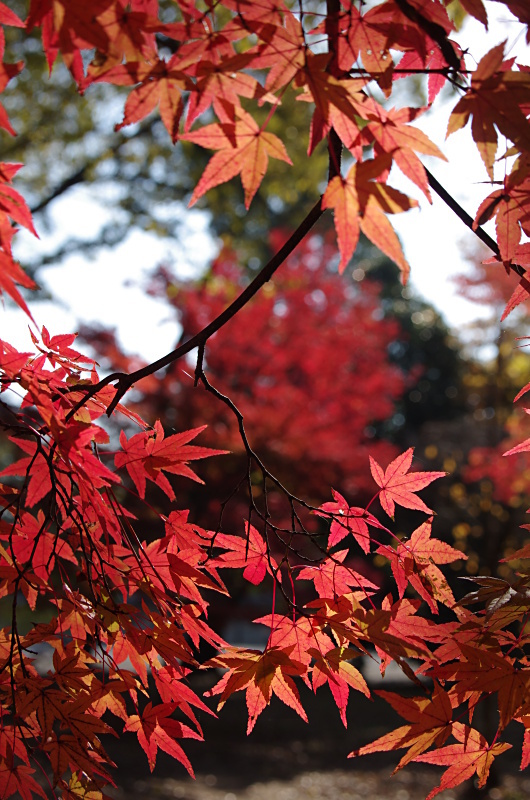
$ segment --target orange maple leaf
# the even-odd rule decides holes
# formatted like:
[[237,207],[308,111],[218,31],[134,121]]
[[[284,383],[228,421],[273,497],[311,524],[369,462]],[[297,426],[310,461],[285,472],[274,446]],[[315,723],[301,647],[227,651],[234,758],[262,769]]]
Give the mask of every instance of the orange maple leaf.
[[[474,229],[496,216],[496,226],[497,240],[501,257],[504,262],[514,261],[519,264],[528,257],[524,243],[519,245],[523,230],[527,235],[530,231],[530,185],[529,166],[525,164],[520,165],[518,159],[511,174],[505,179],[503,188],[496,190],[486,197],[479,207],[473,225]],[[510,312],[505,310],[505,316]],[[528,289],[528,280],[525,287]]]
[[499,742],[489,745],[485,738],[477,731],[461,723],[454,722],[452,732],[460,743],[446,746],[435,751],[419,755],[414,760],[419,762],[440,765],[448,765],[448,769],[443,774],[439,785],[431,791],[425,800],[430,800],[441,791],[457,786],[472,776],[476,773],[478,777],[478,787],[480,788],[485,785],[494,758],[511,747],[508,743]]
[[195,90],[191,93],[188,105],[185,128],[186,132],[190,129],[196,118],[213,105],[213,109],[219,118],[224,120],[226,113],[223,108],[229,105],[233,107],[240,105],[240,97],[253,98],[263,98],[266,92],[254,77],[242,71],[250,59],[249,54],[238,54],[232,58],[223,60],[220,64],[210,61],[202,60],[195,69],[196,77]]
[[514,659],[502,653],[495,653],[482,645],[472,646],[462,643],[457,644],[461,654],[457,660],[441,669],[440,676],[447,680],[457,681],[454,692],[460,703],[474,693],[487,694],[496,692],[498,696],[499,724],[501,730],[524,708],[527,701],[530,682],[530,670],[519,666]]
[[101,80],[115,84],[128,86],[138,84],[130,93],[125,104],[123,121],[115,126],[116,131],[127,125],[141,121],[159,105],[160,116],[173,142],[177,141],[179,130],[179,124],[184,108],[182,92],[193,88],[193,84],[187,75],[179,70],[178,53],[167,62],[160,59],[154,63],[130,62],[113,67],[94,79],[94,83]]
[[98,50],[88,69],[88,80],[98,77],[123,61],[128,62],[143,60],[147,62],[157,61],[157,53],[155,31],[162,27],[160,21],[146,12],[146,8],[138,11],[138,4],[129,4],[126,12],[121,3],[113,3],[99,16],[98,20],[110,39],[107,49],[103,52]]
[[181,138],[217,151],[210,160],[194,191],[189,204],[191,206],[210,189],[240,174],[245,196],[245,207],[248,208],[266,173],[269,156],[292,164],[282,141],[275,135],[262,130],[250,114],[238,107],[233,107],[232,111],[236,118],[231,122],[223,122],[207,125],[194,132],[185,134]]
[[423,108],[408,108],[397,109],[393,108],[387,111],[377,103],[372,102],[368,106],[368,112],[366,116],[368,123],[363,130],[363,139],[369,131],[375,142],[374,155],[389,153],[401,171],[423,191],[427,198],[431,200],[426,173],[424,168],[415,151],[447,160],[443,153],[439,149],[420,129],[408,124],[423,112]]
[[524,734],[520,770],[526,769],[530,763],[530,715],[524,714],[514,719],[514,721],[521,723],[524,727]]
[[524,105],[530,103],[530,74],[523,71],[514,71],[506,69],[503,63],[505,42],[491,49],[480,61],[472,77],[470,90],[461,98],[454,108],[448,123],[447,136],[465,126],[472,115],[472,135],[489,175],[493,180],[493,167],[498,145],[497,129],[517,146],[521,150],[530,150],[530,127],[524,111]]
[[351,752],[349,758],[378,752],[408,748],[407,752],[400,761],[394,772],[400,769],[433,745],[441,746],[452,732],[452,704],[449,694],[436,682],[431,697],[416,697],[408,698],[386,691],[379,691],[375,693],[384,699],[410,724],[402,726],[384,735],[373,742]]
[[256,69],[270,68],[264,88],[271,93],[288,85],[304,67],[308,53],[306,43],[304,30],[299,20],[285,6],[282,10],[283,20],[283,25],[278,25],[278,15],[273,19],[266,19],[262,16],[246,20],[248,28],[258,35],[261,41],[255,48],[250,50],[248,54],[253,56],[252,66]]
[[298,692],[291,675],[303,675],[307,670],[306,666],[289,658],[292,648],[284,649],[269,647],[263,652],[256,650],[248,650],[232,647],[223,654],[209,660],[204,666],[209,667],[220,667],[228,670],[221,680],[206,694],[211,695],[222,694],[217,708],[220,710],[230,695],[246,688],[246,699],[249,716],[247,734],[251,732],[259,715],[269,703],[273,694],[298,713],[301,718],[307,722],[307,716],[301,704]]
[[298,101],[314,103],[315,107],[311,125],[308,155],[312,153],[319,142],[328,135],[332,127],[357,160],[362,161],[361,125],[365,115],[365,106],[374,102],[369,100],[362,90],[367,83],[367,78],[355,79],[338,79],[322,69],[329,59],[328,54],[307,54],[304,70],[300,75],[299,82],[303,92],[296,97]]
[[359,651],[351,648],[337,647],[331,649],[324,654],[321,650],[311,647],[308,652],[315,660],[312,670],[312,680],[314,692],[322,685],[327,682],[339,710],[342,722],[347,727],[346,711],[350,687],[363,693],[366,697],[370,697],[370,692],[363,676],[349,661],[360,655]]
[[[379,19],[379,12],[377,8],[373,8],[364,13],[360,12],[351,2],[345,3],[347,10],[340,21],[341,35],[338,41],[338,61],[340,69],[349,70],[357,60],[360,54],[365,69],[372,75],[379,76],[388,71],[391,75],[394,65],[390,52],[390,46],[395,43],[389,29],[385,30],[381,25]],[[390,76],[387,77],[386,85],[390,84]]]
[[384,253],[397,263],[401,270],[403,282],[406,281],[410,268],[403,254],[399,240],[395,232],[384,213],[398,213],[417,206],[417,201],[408,197],[392,187],[374,180],[390,167],[392,158],[386,154],[375,159],[352,165],[346,177],[336,176],[330,181],[323,197],[322,204],[324,208],[333,208],[335,225],[341,257],[338,271],[343,272],[352,256],[357,245],[361,231]]

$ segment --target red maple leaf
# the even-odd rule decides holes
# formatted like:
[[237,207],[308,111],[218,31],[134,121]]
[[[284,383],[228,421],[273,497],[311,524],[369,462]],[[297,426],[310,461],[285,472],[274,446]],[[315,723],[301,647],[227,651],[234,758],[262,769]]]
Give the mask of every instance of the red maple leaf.
[[408,471],[412,463],[414,448],[410,448],[391,462],[384,472],[380,466],[370,455],[370,467],[372,475],[375,481],[382,490],[379,494],[379,499],[382,507],[389,516],[393,519],[395,510],[395,503],[407,508],[419,510],[432,514],[432,510],[428,508],[422,500],[416,496],[416,492],[424,488],[437,478],[443,477],[448,473],[442,472],[417,472],[409,473]]
[[219,567],[244,568],[243,577],[250,582],[256,585],[260,584],[267,573],[275,576],[279,567],[276,562],[269,554],[267,544],[265,540],[253,525],[247,522],[245,527],[246,531],[245,536],[237,536],[220,533],[215,536],[213,540],[215,546],[226,548],[227,552],[221,554],[214,561],[214,565]]
[[150,701],[143,711],[141,717],[136,714],[130,716],[123,730],[136,732],[140,744],[147,756],[150,769],[154,769],[158,749],[164,750],[184,765],[191,777],[195,777],[191,764],[184,751],[176,740],[182,738],[202,739],[201,735],[186,725],[169,717],[175,710],[174,704],[170,703],[159,704],[154,706]]
[[23,764],[18,764],[8,763],[2,760],[0,763],[0,794],[2,798],[6,800],[10,797],[17,794],[23,800],[33,800],[36,795],[46,800],[47,795],[43,788],[37,784],[33,776],[36,771],[30,767]]
[[184,476],[200,483],[204,482],[186,465],[188,461],[199,459],[214,455],[224,454],[226,452],[187,444],[205,428],[204,426],[178,434],[172,435],[166,438],[161,423],[157,420],[152,431],[135,434],[128,440],[123,430],[120,434],[120,443],[123,451],[115,455],[115,464],[118,469],[125,466],[141,498],[145,498],[146,480],[150,480],[157,484],[172,501],[176,498],[169,482],[163,472]]
[[342,564],[350,551],[344,550],[335,553],[317,566],[306,567],[300,571],[298,576],[300,580],[312,580],[319,597],[328,598],[335,598],[353,591],[357,592],[361,600],[373,593],[369,590],[377,590],[379,587],[364,576],[352,569]]
[[84,72],[81,52],[82,48],[94,48],[105,53],[110,45],[110,38],[100,18],[115,3],[111,0],[94,0],[89,4],[75,3],[68,0],[31,0],[31,3],[26,24],[29,32],[36,26],[42,26],[42,40],[50,72],[60,50],[65,63],[80,86],[84,85]]
[[371,541],[368,525],[384,530],[387,530],[375,517],[363,508],[359,507],[350,507],[345,499],[339,492],[332,490],[335,502],[328,502],[321,505],[316,513],[328,519],[330,514],[333,515],[330,528],[330,533],[328,541],[328,547],[332,547],[337,544],[350,532],[365,553],[369,553]]
[[36,442],[19,439],[12,437],[11,440],[30,456],[19,459],[0,472],[0,476],[9,475],[26,475],[27,484],[26,491],[26,501],[28,508],[32,508],[36,503],[48,494],[52,487],[52,483],[49,464],[42,453],[39,449]]
[[[19,74],[24,67],[24,61],[20,61],[15,63],[10,63],[0,62],[0,93],[3,92],[9,81],[14,77]],[[5,108],[0,103],[0,127],[7,131],[15,137],[16,133],[10,122]]]
[[341,256],[339,271],[343,273],[356,248],[361,231],[389,257],[397,263],[401,270],[405,282],[410,269],[404,257],[399,240],[385,213],[400,213],[418,205],[417,201],[410,198],[393,188],[375,180],[390,167],[392,159],[386,154],[377,158],[352,165],[346,177],[336,176],[330,181],[323,196],[322,204],[324,208],[332,208]]
[[18,16],[15,12],[10,9],[2,2],[0,2],[0,24],[5,25],[24,28],[25,24]]
[[409,583],[436,613],[436,599],[451,606],[455,602],[452,592],[442,572],[437,568],[435,564],[444,564],[467,558],[465,554],[440,540],[431,538],[432,517],[417,528],[412,534],[409,540],[399,542],[396,549],[382,544],[377,550],[378,554],[384,555],[389,558],[400,598],[403,597]]
[[[422,53],[416,50],[410,50],[405,53],[398,64],[399,70],[394,76],[396,79],[405,77],[415,73],[406,71],[407,69],[414,70],[426,69],[424,70],[434,70],[428,76],[428,103],[431,105],[443,87],[448,78],[447,74],[434,71],[443,69],[447,67],[447,63],[440,48],[435,42],[426,40],[426,51]],[[456,53],[461,54],[461,48],[456,42],[449,40]],[[466,67],[462,58],[461,59],[462,68]],[[481,3],[481,0],[470,0],[470,2],[476,2]]]
[[[254,622],[268,626],[271,630],[268,643],[269,647],[277,647],[289,652],[293,659],[309,667],[312,657],[309,652],[309,648],[317,648],[319,652],[324,653],[332,649],[333,643],[329,636],[324,632],[314,618],[307,616],[296,618],[275,614],[256,619]],[[302,675],[303,680],[310,686],[308,675]]]
[[46,355],[50,363],[54,367],[60,364],[70,372],[72,369],[72,363],[75,365],[84,363],[95,367],[96,363],[94,359],[87,357],[70,347],[77,337],[78,334],[60,334],[51,336],[44,325],[41,332],[42,342],[41,346],[37,337],[30,331],[32,339],[38,350]]
[[37,518],[28,513],[23,514],[12,541],[12,550],[16,565],[21,567],[27,564],[30,570],[38,577],[47,582],[54,568],[56,556],[77,565],[77,560],[68,542],[58,537],[53,533],[45,530],[45,518],[43,512],[39,510]]
[[482,0],[460,0],[461,3],[466,12],[480,21],[487,29],[488,22],[488,18],[486,10],[483,4]]

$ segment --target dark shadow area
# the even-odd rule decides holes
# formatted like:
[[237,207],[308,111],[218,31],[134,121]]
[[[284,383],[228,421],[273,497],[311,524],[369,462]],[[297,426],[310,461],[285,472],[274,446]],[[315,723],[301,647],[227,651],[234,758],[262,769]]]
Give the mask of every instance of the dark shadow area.
[[[398,800],[422,800],[438,783],[443,770],[429,765],[409,765],[395,775],[391,774],[405,750],[347,759],[352,750],[372,741],[400,724],[400,720],[387,703],[375,696],[372,701],[357,693],[351,697],[348,715],[348,728],[344,729],[330,694],[324,688],[315,695],[305,687],[301,687],[301,698],[309,719],[307,724],[293,711],[274,698],[270,707],[263,712],[250,736],[246,735],[247,715],[244,692],[232,696],[216,719],[201,712],[200,721],[204,731],[205,743],[184,740],[183,746],[193,765],[197,780],[188,777],[184,767],[160,751],[154,773],[150,773],[145,756],[133,736],[127,734],[109,745],[108,750],[118,765],[116,799],[153,800],[174,797],[184,800],[301,800],[306,797],[336,800],[368,800],[372,798],[394,798]],[[499,774],[485,790],[477,790],[471,782],[439,794],[440,800],[481,800],[522,800],[530,795],[530,778],[519,772],[520,747],[514,739],[514,747],[498,760]],[[194,688],[206,690],[211,682],[205,674],[194,681]],[[389,684],[385,689],[397,688]]]

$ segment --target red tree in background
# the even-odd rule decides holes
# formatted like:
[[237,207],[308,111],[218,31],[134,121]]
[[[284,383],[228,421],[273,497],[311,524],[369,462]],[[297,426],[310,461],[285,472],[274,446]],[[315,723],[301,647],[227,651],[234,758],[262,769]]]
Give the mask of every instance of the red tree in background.
[[[388,462],[369,457],[373,494],[366,504],[328,487],[313,505],[283,484],[249,443],[237,405],[210,382],[209,359],[216,365],[212,337],[224,330],[281,267],[285,300],[269,298],[270,322],[299,342],[297,327],[310,332],[299,302],[295,326],[290,328],[288,258],[327,209],[332,210],[343,272],[362,232],[398,265],[405,281],[409,268],[388,216],[413,208],[418,202],[387,183],[395,164],[429,200],[432,188],[486,244],[519,284],[513,308],[527,293],[530,125],[530,72],[497,44],[476,63],[453,38],[454,28],[444,0],[386,0],[369,8],[349,0],[285,4],[276,0],[179,1],[171,4],[154,0],[32,0],[26,22],[0,2],[0,25],[39,31],[50,70],[59,55],[82,93],[103,82],[114,99],[126,87],[125,114],[117,129],[138,123],[157,108],[172,142],[189,141],[213,153],[191,196],[192,204],[214,187],[240,176],[247,208],[265,178],[269,157],[290,164],[284,142],[266,128],[287,93],[310,105],[309,153],[324,139],[329,153],[329,174],[320,199],[257,276],[231,302],[226,287],[213,301],[230,304],[172,352],[145,367],[99,377],[94,362],[73,348],[75,335],[34,334],[32,351],[20,352],[7,342],[1,342],[2,429],[21,453],[2,472],[0,534],[0,593],[11,611],[0,632],[0,790],[4,796],[45,796],[35,777],[36,766],[63,798],[101,798],[112,777],[102,738],[115,729],[135,733],[152,769],[161,748],[193,771],[179,740],[203,737],[197,711],[210,712],[186,680],[195,669],[217,667],[225,673],[208,694],[219,695],[219,710],[234,691],[246,691],[250,731],[274,693],[305,719],[295,678],[316,690],[327,683],[345,724],[349,690],[370,693],[353,660],[373,647],[383,670],[394,660],[416,687],[415,697],[383,693],[405,724],[350,754],[405,749],[399,768],[414,760],[448,767],[430,797],[475,775],[482,787],[494,759],[509,748],[503,732],[512,721],[524,729],[521,767],[530,763],[529,717],[528,570],[522,567],[513,585],[501,579],[477,578],[478,588],[457,604],[441,568],[464,557],[437,536],[432,511],[417,494],[444,473],[416,471],[411,447]],[[176,492],[182,480],[199,480],[189,462],[222,453],[194,443],[202,428],[166,432],[159,420],[145,420],[120,403],[129,389],[197,349],[193,380],[235,414],[244,448],[249,511],[237,530],[203,527],[182,508]],[[385,107],[397,77],[427,73],[430,104],[448,81],[460,94],[449,119],[448,134],[470,125],[489,180],[502,173],[472,220],[424,167],[419,156],[443,157],[441,149],[413,124],[425,109]],[[227,591],[221,574],[235,568],[250,584],[272,583],[271,614],[259,621],[270,631],[263,651],[228,646],[208,624],[208,605]],[[29,313],[18,286],[32,285],[12,256],[12,239],[17,225],[34,230],[29,208],[11,183],[20,165],[3,163],[0,174],[0,288]],[[345,562],[349,550],[386,559],[393,575],[393,592],[380,598],[377,585]],[[341,378],[330,371],[321,344],[333,334],[322,331],[298,350],[292,392],[305,377],[306,358],[320,365],[313,380]],[[474,709],[489,696],[496,698],[497,732],[487,740],[475,722]],[[392,530],[396,504],[418,513],[419,525],[407,537]],[[328,455],[336,447],[322,432],[325,419],[315,422],[303,454],[318,446]],[[328,294],[310,294],[312,304],[333,306],[339,328],[343,294],[331,286]],[[283,495],[290,516],[277,519],[266,502],[270,486]],[[486,27],[488,2],[461,0],[463,7]],[[22,71],[25,64],[2,61],[1,90]],[[376,326],[374,321],[354,354],[360,371]],[[530,22],[526,3],[502,0],[524,26]],[[298,418],[276,421],[293,429],[292,452],[302,451]],[[358,408],[354,372],[339,403]],[[113,446],[101,418],[115,414],[120,441]],[[52,668],[38,671],[35,650],[44,645],[51,654]],[[311,512],[330,527],[316,536],[304,521]],[[47,612],[44,622],[24,624],[20,609]],[[200,644],[206,642],[219,654],[201,665]],[[188,325],[202,326],[202,311],[190,307]],[[322,415],[328,418],[343,412],[326,398]],[[251,350],[240,367],[256,379]],[[495,217],[497,242],[480,227]],[[0,107],[0,127],[14,133],[6,111]],[[233,364],[219,351],[219,373]],[[262,389],[275,413],[266,375]],[[449,619],[439,622],[439,606],[444,606]],[[369,294],[358,306],[375,302]],[[266,323],[255,313],[259,331]]]
[[[358,502],[368,502],[374,485],[365,471],[369,453],[385,462],[397,454],[395,446],[375,438],[374,424],[388,419],[411,378],[390,362],[387,348],[400,333],[398,322],[384,318],[376,283],[368,281],[361,287],[352,280],[340,277],[336,271],[336,248],[322,236],[308,237],[285,263],[282,271],[263,291],[212,338],[207,355],[208,376],[215,389],[232,400],[241,413],[253,448],[281,481],[312,502],[319,500],[322,485],[339,486]],[[209,446],[231,450],[219,469],[213,468],[208,478],[209,524],[216,527],[220,502],[229,497],[242,474],[242,456],[245,452],[237,421],[231,409],[202,388],[194,386],[193,369],[179,363],[168,368],[158,380],[138,387],[142,394],[133,407],[147,418],[160,418],[167,424],[190,428],[208,424],[201,440]],[[150,293],[166,297],[176,310],[183,329],[180,342],[186,342],[228,305],[238,285],[243,285],[235,254],[223,249],[206,277],[196,282],[178,282],[165,268],[160,269],[151,283]],[[85,330],[84,335],[113,368],[126,362],[105,332]],[[245,516],[249,504],[244,490],[225,510],[224,521],[235,524]]]
[[[530,485],[530,460],[525,444],[520,444],[526,429],[521,401],[529,387],[520,390],[521,384],[528,380],[525,329],[529,299],[522,286],[514,290],[507,271],[495,269],[497,265],[482,261],[477,254],[469,259],[473,267],[471,272],[458,278],[459,289],[462,296],[484,308],[488,314],[469,325],[468,336],[474,348],[489,348],[482,371],[482,384],[479,388],[480,398],[479,405],[484,417],[481,424],[485,431],[486,445],[472,448],[462,475],[467,482],[478,482],[484,479],[490,480],[493,487],[493,498],[501,503],[514,505],[526,503],[524,497]],[[517,405],[510,409],[512,399]],[[503,457],[509,451],[512,458]]]

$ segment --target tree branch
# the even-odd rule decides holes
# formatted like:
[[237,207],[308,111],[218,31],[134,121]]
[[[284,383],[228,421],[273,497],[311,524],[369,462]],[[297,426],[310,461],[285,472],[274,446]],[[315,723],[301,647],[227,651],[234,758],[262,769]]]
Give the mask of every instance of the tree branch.
[[[340,11],[340,4],[338,0],[327,0],[326,32],[328,39],[328,51],[330,54],[330,60],[326,71],[337,78],[338,68],[338,38],[339,32],[338,23],[338,19]],[[332,126],[328,136],[328,153],[329,159],[328,182],[341,173],[341,162],[343,145],[341,140]]]
[[[101,156],[103,152],[110,152],[115,156],[119,156],[121,148],[130,141],[129,137],[123,134],[119,134],[118,136],[114,135],[114,142],[109,144],[99,153],[95,156],[86,159],[84,164],[74,173],[66,178],[57,186],[53,189],[34,206],[30,210],[33,215],[43,210],[52,202],[71,188],[86,181],[89,170],[101,162]],[[140,137],[144,136],[152,131],[153,126],[157,118],[148,120],[141,125],[135,137]]]
[[[502,263],[502,258],[496,242],[479,226],[474,226],[474,220],[438,181],[426,167],[425,169],[426,174],[430,186],[446,204],[473,233],[487,246],[491,249],[497,259]],[[526,272],[524,268],[515,264],[510,264],[510,268],[520,277],[526,277]]]

